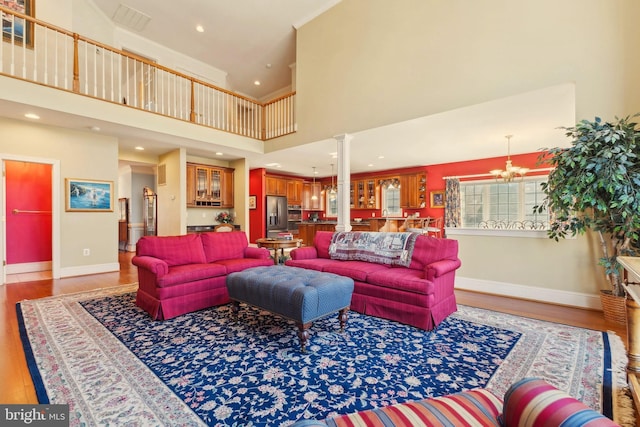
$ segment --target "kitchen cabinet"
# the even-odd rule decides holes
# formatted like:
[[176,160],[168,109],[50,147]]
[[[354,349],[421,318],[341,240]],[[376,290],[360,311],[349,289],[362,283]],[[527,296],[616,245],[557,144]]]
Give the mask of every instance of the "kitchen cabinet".
[[[302,205],[304,210],[322,210],[322,202],[321,185],[318,181],[314,183],[303,183],[303,201]],[[314,201],[313,196],[316,196],[315,200]]]
[[197,164],[187,163],[187,207],[233,207],[233,175],[234,169]]
[[266,195],[285,196],[287,195],[287,179],[273,176],[266,176]]
[[287,180],[287,188],[286,193],[288,204],[289,205],[297,206],[301,206],[303,201],[303,180],[293,180],[289,179],[291,180]]
[[356,180],[351,183],[350,194],[350,204],[353,209],[380,209],[379,185],[377,183],[377,178],[369,178],[360,180]]
[[226,208],[232,208],[234,205],[234,169],[223,168],[222,185],[222,203],[221,207]]
[[400,202],[402,208],[422,208],[426,207],[426,174],[422,173],[417,174],[401,175],[400,178]]

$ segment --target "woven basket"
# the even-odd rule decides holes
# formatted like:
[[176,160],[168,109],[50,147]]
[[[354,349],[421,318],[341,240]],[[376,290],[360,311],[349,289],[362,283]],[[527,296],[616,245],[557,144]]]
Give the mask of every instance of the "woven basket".
[[601,290],[600,294],[605,320],[620,324],[626,325],[627,321],[626,312],[626,297],[613,295],[610,290]]

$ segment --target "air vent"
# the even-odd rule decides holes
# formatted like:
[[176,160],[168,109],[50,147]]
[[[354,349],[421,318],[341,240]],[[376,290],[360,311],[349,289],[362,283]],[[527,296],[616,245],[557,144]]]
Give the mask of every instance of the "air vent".
[[139,32],[145,29],[147,25],[150,21],[151,17],[141,12],[123,4],[120,4],[114,13],[113,18],[112,18],[114,22],[132,30]]
[[166,185],[166,164],[161,164],[159,165],[158,166],[158,171],[157,175],[158,185]]

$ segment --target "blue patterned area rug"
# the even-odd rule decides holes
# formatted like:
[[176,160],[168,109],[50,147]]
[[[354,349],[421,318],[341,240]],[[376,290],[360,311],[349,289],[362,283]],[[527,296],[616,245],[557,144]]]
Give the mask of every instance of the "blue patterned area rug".
[[71,425],[146,425],[286,426],[302,418],[324,419],[329,416],[484,386],[501,397],[512,382],[524,376],[542,377],[603,413],[616,411],[615,403],[627,400],[624,368],[626,361],[624,346],[616,334],[598,332],[462,306],[432,333],[394,322],[351,312],[345,333],[339,333],[337,315],[328,317],[313,324],[307,354],[300,353],[295,326],[282,318],[242,305],[238,322],[232,319],[229,305],[195,312],[165,321],[154,321],[135,305],[135,285],[21,302],[17,307],[26,354],[41,403],[69,403],[71,412]]

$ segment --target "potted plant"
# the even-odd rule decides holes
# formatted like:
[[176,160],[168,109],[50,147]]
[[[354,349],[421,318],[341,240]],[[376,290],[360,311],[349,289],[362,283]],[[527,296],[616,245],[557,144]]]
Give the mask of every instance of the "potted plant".
[[594,121],[584,120],[572,127],[562,127],[572,142],[570,148],[552,148],[542,154],[539,160],[553,168],[549,174],[548,181],[541,186],[546,196],[542,203],[533,209],[539,213],[547,209],[552,214],[547,237],[557,240],[591,230],[597,233],[602,251],[600,261],[611,287],[608,291],[601,292],[606,319],[617,320],[608,316],[605,299],[608,294],[621,298],[624,313],[624,289],[622,285],[621,269],[616,259],[620,255],[630,255],[637,249],[640,224],[640,132],[630,117],[618,118],[613,122],[604,122],[597,116]]

